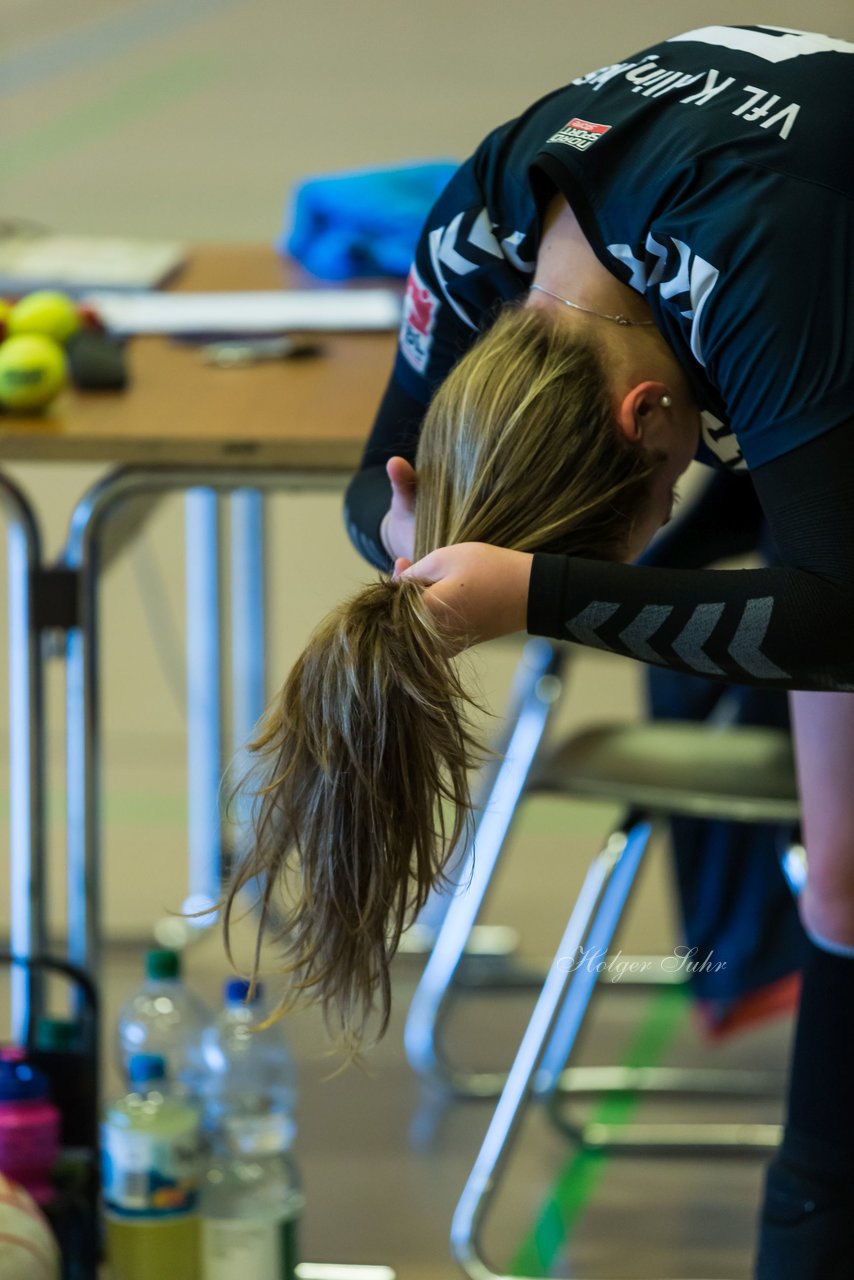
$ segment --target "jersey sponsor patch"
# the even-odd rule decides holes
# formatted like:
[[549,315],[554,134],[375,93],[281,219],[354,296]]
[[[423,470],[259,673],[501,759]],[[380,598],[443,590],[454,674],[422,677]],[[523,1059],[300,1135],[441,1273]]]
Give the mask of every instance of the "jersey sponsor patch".
[[411,366],[419,373],[423,373],[428,363],[439,300],[423,282],[414,264],[410,270],[404,299],[403,316],[400,334],[400,350]]
[[548,139],[548,142],[558,142],[572,147],[579,150],[587,150],[611,129],[610,125],[592,122],[577,118],[572,118],[566,125]]

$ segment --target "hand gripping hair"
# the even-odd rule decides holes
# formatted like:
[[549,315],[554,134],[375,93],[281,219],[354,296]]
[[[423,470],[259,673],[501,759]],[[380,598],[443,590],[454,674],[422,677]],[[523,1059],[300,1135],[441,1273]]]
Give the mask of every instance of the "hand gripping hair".
[[[224,902],[226,946],[236,896],[245,886],[257,887],[262,901],[254,972],[265,933],[280,949],[291,989],[277,1013],[306,998],[320,1001],[330,1028],[355,1052],[372,1012],[379,1016],[378,1037],[386,1030],[390,1009],[390,964],[405,926],[426,900],[470,819],[469,773],[480,755],[467,712],[471,706],[446,637],[425,602],[423,583],[383,578],[358,593],[323,620],[259,725],[249,780],[254,798],[252,846],[232,877]],[[624,441],[614,421],[612,400],[598,359],[591,347],[571,341],[546,311],[510,305],[460,362],[437,392],[425,418],[418,448],[415,559],[441,546],[474,540],[524,551],[548,550],[602,559],[621,559],[634,519],[647,499],[649,479],[659,459]]]

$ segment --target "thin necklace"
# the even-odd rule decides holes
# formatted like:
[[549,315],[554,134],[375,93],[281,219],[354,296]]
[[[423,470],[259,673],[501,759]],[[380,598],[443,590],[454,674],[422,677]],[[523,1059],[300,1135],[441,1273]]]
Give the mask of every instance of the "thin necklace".
[[656,321],[639,321],[630,319],[622,314],[612,315],[596,311],[582,306],[537,284],[532,284],[529,289],[540,291],[562,302],[569,307],[598,317],[607,319],[623,326],[633,326],[640,327],[653,325]]

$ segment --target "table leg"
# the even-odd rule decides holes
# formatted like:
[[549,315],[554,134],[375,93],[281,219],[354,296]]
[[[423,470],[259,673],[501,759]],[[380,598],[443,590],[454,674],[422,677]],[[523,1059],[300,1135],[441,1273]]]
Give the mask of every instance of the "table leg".
[[215,919],[209,911],[220,899],[222,844],[219,790],[222,773],[222,719],[220,619],[220,497],[214,490],[192,489],[185,497],[185,520],[187,692],[189,894],[182,905],[187,912],[208,912],[191,923],[207,928]]
[[[230,498],[231,602],[231,620],[232,774],[235,780],[244,774],[251,762],[245,747],[254,734],[255,727],[264,710],[267,700],[266,677],[265,556],[265,520],[264,497],[258,490],[242,489],[234,492]],[[245,796],[233,815],[234,837],[239,841],[249,822],[249,801]]]
[[101,930],[101,867],[102,863],[100,805],[101,733],[99,698],[99,649],[98,616],[99,548],[95,539],[80,558],[69,557],[66,564],[78,574],[78,612],[75,625],[68,629],[66,640],[66,847],[68,960],[95,975],[100,972]]
[[[100,732],[97,671],[99,570],[103,541],[109,522],[121,505],[133,497],[205,490],[199,498],[199,518],[194,535],[205,554],[205,591],[199,606],[189,601],[188,625],[198,626],[199,643],[210,647],[194,662],[191,677],[216,668],[216,681],[206,689],[199,677],[199,736],[202,724],[209,726],[211,737],[199,746],[208,748],[207,765],[198,792],[200,823],[206,821],[213,832],[198,843],[199,881],[211,892],[212,848],[218,852],[220,835],[218,796],[220,743],[219,719],[218,602],[213,604],[218,575],[211,554],[217,524],[212,503],[218,493],[249,487],[267,492],[285,490],[340,491],[348,477],[346,473],[309,473],[186,467],[178,468],[122,469],[103,478],[79,501],[73,513],[64,558],[65,567],[77,574],[79,608],[75,627],[69,629],[67,674],[69,934],[71,956],[90,972],[97,972],[101,928],[100,905],[101,845]],[[219,892],[217,853],[215,893]],[[215,721],[210,706],[217,708]]]
[[232,651],[233,747],[236,751],[250,738],[266,704],[265,529],[264,496],[256,490],[244,489],[233,492],[230,503]]
[[[0,474],[0,502],[8,517],[8,595],[10,754],[9,782],[10,788],[11,952],[20,957],[46,952],[45,778],[43,668],[40,638],[33,609],[33,578],[41,563],[41,540],[36,517],[24,496],[8,478]],[[11,976],[11,1035],[16,1042],[21,1043],[30,1017],[42,1012],[42,984],[39,976],[15,965]]]

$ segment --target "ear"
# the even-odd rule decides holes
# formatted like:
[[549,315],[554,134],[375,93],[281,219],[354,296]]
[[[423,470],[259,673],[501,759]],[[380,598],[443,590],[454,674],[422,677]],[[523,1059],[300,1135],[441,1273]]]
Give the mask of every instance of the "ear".
[[656,413],[661,411],[661,402],[662,396],[669,394],[667,385],[659,381],[645,381],[636,385],[627,392],[617,407],[617,418],[618,424],[629,443],[640,444]]

